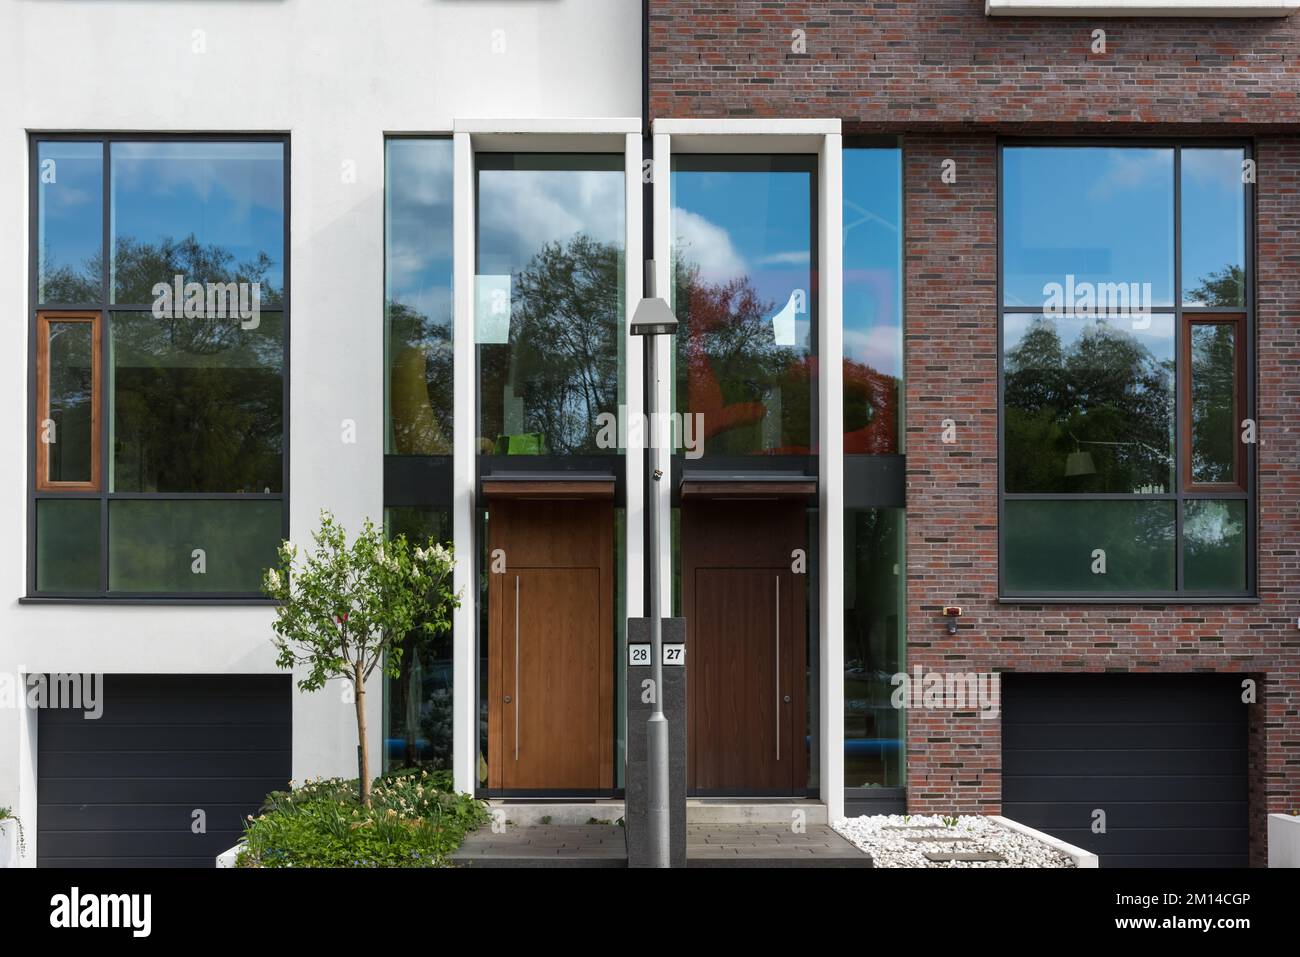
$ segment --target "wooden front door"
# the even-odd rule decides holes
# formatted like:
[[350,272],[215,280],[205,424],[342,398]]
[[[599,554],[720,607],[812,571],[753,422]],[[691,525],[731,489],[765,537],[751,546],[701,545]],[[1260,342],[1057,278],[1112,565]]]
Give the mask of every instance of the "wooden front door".
[[804,793],[806,782],[806,575],[793,552],[807,547],[804,503],[779,499],[750,502],[706,500],[682,505],[682,602],[687,621],[689,657],[689,788],[698,795],[788,795]]
[[488,787],[494,791],[608,792],[613,786],[613,576],[612,506],[609,501],[541,501],[498,499],[489,505],[489,710]]

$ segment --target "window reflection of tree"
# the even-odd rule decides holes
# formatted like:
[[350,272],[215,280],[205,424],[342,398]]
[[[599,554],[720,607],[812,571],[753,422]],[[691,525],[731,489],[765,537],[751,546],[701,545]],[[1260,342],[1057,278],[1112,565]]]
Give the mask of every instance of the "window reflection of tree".
[[[619,330],[623,308],[620,278],[623,256],[620,244],[602,242],[580,233],[565,242],[547,242],[522,271],[512,276],[511,337],[509,345],[484,345],[480,349],[482,449],[494,449],[498,435],[540,434],[541,452],[558,455],[612,451],[596,447],[599,414],[618,412]],[[520,404],[516,412],[507,407],[507,394]]]
[[[1005,356],[1004,410],[1006,490],[1013,492],[1107,492],[1172,491],[1173,360],[1158,360],[1137,337],[1114,324],[1131,320],[1061,320],[1087,323],[1070,344],[1063,345],[1056,321],[1037,316]],[[1069,475],[1065,466],[1069,454],[1088,451],[1093,470]]]
[[1191,481],[1204,484],[1236,482],[1237,436],[1237,360],[1236,323],[1193,323],[1191,330],[1192,387],[1189,400],[1191,404]]
[[777,345],[771,320],[779,304],[761,300],[747,275],[720,284],[701,280],[699,266],[675,258],[678,314],[686,322],[678,337],[678,408],[681,413],[701,415],[706,453],[718,455],[775,454],[807,454],[811,448],[811,382],[816,373],[815,362],[802,347]]
[[[283,435],[283,327],[280,313],[261,313],[257,328],[244,329],[238,316],[223,319],[157,318],[150,313],[113,313],[111,323],[114,476],[116,491],[257,492],[281,490]],[[279,309],[283,295],[265,279],[273,261],[266,252],[240,264],[223,248],[199,244],[192,235],[181,241],[166,239],[155,246],[120,237],[114,255],[120,302],[152,303],[152,286],[183,275],[185,282],[261,283],[260,308]]]
[[389,327],[390,379],[389,404],[392,452],[396,454],[429,455],[451,455],[453,392],[453,358],[450,321],[435,322],[406,304],[391,300],[387,305]]

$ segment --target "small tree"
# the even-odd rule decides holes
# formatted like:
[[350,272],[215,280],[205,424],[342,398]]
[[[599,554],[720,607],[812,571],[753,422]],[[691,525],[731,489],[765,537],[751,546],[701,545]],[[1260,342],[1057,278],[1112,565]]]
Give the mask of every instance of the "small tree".
[[365,682],[378,667],[389,677],[399,677],[405,637],[411,633],[428,640],[451,629],[450,611],[460,604],[451,587],[454,556],[448,547],[430,540],[427,546],[411,548],[403,534],[388,542],[369,520],[349,547],[346,532],[328,511],[322,511],[320,529],[313,533],[315,550],[301,558],[292,542],[283,542],[278,551],[278,567],[266,570],[262,591],[280,602],[274,627],[278,667],[289,668],[302,664],[309,670],[297,685],[304,691],[319,691],[330,678],[342,677],[351,682],[354,694],[359,750],[359,799],[364,806],[370,807],[370,784],[365,712]]

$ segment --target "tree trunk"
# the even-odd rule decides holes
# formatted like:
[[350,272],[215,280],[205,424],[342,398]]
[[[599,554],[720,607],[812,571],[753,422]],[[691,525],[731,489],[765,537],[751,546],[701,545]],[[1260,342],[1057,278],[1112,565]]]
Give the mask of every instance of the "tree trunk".
[[371,784],[368,771],[368,748],[366,728],[364,672],[359,661],[355,666],[354,679],[354,692],[359,748],[359,793],[362,806],[369,808],[371,804]]

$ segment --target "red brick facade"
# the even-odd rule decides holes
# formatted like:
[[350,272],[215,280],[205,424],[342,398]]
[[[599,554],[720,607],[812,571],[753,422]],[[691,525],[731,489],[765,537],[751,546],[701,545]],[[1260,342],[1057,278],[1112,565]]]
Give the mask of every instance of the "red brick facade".
[[[654,117],[748,116],[839,117],[849,133],[887,130],[904,136],[908,476],[908,667],[968,671],[1225,671],[1262,679],[1250,724],[1251,860],[1265,863],[1265,814],[1300,807],[1300,332],[1300,84],[1300,17],[1241,21],[985,18],[982,0],[883,3],[651,0],[651,104]],[[997,268],[997,137],[1027,131],[1098,136],[1154,134],[1253,136],[1258,167],[1256,242],[1259,604],[1011,604],[998,601]],[[916,812],[998,812],[1001,799],[1000,722],[956,712],[909,712],[907,804]],[[950,639],[938,611],[944,603],[964,606],[959,634]],[[1094,27],[1107,31],[1107,54],[1088,52]],[[942,420],[958,424],[957,444],[941,442]],[[793,30],[806,31],[807,53],[790,52]],[[956,160],[956,183],[940,181],[944,159]]]
[[[936,0],[781,2],[764,0],[651,0],[651,109],[654,116],[817,116],[842,118],[847,132],[874,130],[962,129],[969,124],[1035,125],[1046,128],[1099,124],[1129,125],[1194,124],[1201,129],[1278,129],[1300,121],[1300,17],[1239,20],[985,17],[983,0]],[[1106,53],[1092,53],[1095,29],[1106,31]],[[801,30],[805,53],[793,52]]]

